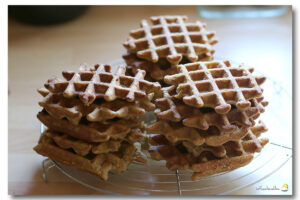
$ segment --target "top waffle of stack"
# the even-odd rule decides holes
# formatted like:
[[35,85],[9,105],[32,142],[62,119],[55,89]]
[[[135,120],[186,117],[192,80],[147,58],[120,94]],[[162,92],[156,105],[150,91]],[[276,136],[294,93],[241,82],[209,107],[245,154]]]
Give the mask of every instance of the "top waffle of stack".
[[206,25],[198,21],[194,23],[187,23],[187,16],[156,16],[150,18],[151,24],[144,20],[141,21],[141,28],[131,31],[128,40],[123,45],[130,53],[134,53],[140,58],[150,61],[154,63],[158,62],[160,58],[165,58],[172,64],[178,64],[185,56],[190,62],[194,62],[205,55],[211,57],[214,52],[212,45],[218,42],[212,37],[216,34],[206,30]]
[[62,74],[65,79],[60,79],[56,77],[48,80],[48,81],[44,86],[51,92],[55,94],[62,94],[65,98],[79,97],[82,102],[86,105],[92,104],[95,100],[99,98],[103,98],[107,101],[112,101],[118,99],[124,99],[129,102],[133,102],[138,99],[146,98],[147,94],[160,90],[160,84],[151,82],[144,80],[145,75],[145,71],[139,69],[138,72],[134,77],[126,75],[126,66],[119,66],[116,72],[111,72],[111,65],[96,65],[92,67],[89,67],[85,64],[80,67],[79,72],[71,71],[64,71]]
[[177,66],[178,72],[177,74],[165,76],[164,81],[168,84],[177,86],[177,93],[176,98],[182,99],[185,104],[198,108],[205,107],[213,108],[218,114],[227,114],[231,109],[232,105],[236,107],[240,110],[245,110],[251,107],[251,103],[250,100],[256,98],[261,97],[263,91],[260,85],[267,79],[262,76],[253,76],[252,74],[254,70],[253,68],[249,69],[244,68],[242,65],[233,67],[229,61],[208,61],[206,62],[198,62],[185,64]]

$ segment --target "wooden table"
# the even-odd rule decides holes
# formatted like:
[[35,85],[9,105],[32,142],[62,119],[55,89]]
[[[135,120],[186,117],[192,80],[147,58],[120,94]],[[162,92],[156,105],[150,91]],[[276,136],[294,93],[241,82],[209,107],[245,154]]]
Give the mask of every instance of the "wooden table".
[[[120,58],[125,51],[122,45],[130,30],[137,27],[141,19],[154,15],[173,14],[188,14],[190,22],[199,19],[196,7],[181,6],[169,7],[162,6],[126,7],[114,6],[116,7],[101,6],[99,7],[91,7],[85,15],[78,19],[69,23],[54,26],[38,27],[21,24],[13,20],[9,19],[9,64],[8,68],[9,74],[9,111],[8,115],[9,139],[9,157],[8,161],[9,174],[8,178],[9,194],[17,195],[30,194],[99,194],[72,181],[55,169],[51,173],[51,181],[44,183],[41,176],[41,162],[44,158],[36,154],[32,149],[38,140],[40,132],[40,123],[35,116],[41,108],[36,104],[41,98],[36,89],[40,88],[47,79],[54,75],[60,75],[62,70],[69,69],[76,69],[80,63],[85,62],[92,64],[97,63],[106,63]],[[208,24],[208,30],[215,30],[220,41],[216,46],[216,56],[224,58],[233,59],[238,62],[242,61],[257,68],[267,74],[272,73],[291,93],[292,53],[292,21],[291,12],[281,17],[262,19],[200,19]],[[291,176],[283,173],[291,168],[291,160],[282,172],[278,171],[273,177],[268,177],[267,184],[283,176],[291,185]],[[251,192],[255,193],[255,187],[249,187],[231,194],[243,194]],[[289,136],[287,144],[292,140]]]

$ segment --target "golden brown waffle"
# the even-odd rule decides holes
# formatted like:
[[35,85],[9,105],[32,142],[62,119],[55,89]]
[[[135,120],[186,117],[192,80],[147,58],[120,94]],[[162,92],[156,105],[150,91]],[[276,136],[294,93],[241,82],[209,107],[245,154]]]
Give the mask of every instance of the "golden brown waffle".
[[232,170],[243,166],[247,164],[251,161],[253,157],[253,153],[260,152],[264,145],[268,143],[268,139],[264,138],[258,139],[257,137],[261,132],[258,128],[252,127],[249,132],[247,136],[242,139],[238,141],[229,141],[222,145],[226,151],[226,155],[221,157],[221,158],[213,154],[222,152],[222,148],[218,149],[214,148],[210,148],[202,149],[200,155],[195,156],[191,153],[182,152],[176,147],[170,144],[166,144],[166,140],[162,140],[160,146],[158,140],[156,139],[157,146],[153,146],[149,151],[153,160],[166,160],[166,164],[167,168],[171,170],[182,169],[191,169],[195,172],[192,177],[193,181],[200,177],[209,176],[214,174]]
[[[170,145],[175,146],[179,149],[178,150],[186,151],[192,154],[196,157],[200,155],[203,152],[209,151],[210,152],[215,156],[218,157],[222,157],[226,156],[226,151],[223,145],[222,144],[218,146],[210,146],[205,144],[198,146],[195,145],[191,142],[186,141],[180,142],[179,142],[176,144],[172,144],[164,135],[154,134],[150,134],[149,139],[149,144],[153,146],[164,145]],[[239,140],[242,138],[238,139]]]
[[203,107],[209,107],[215,109],[216,113],[223,114],[228,113],[231,109],[231,104],[242,110],[248,109],[252,104],[249,100],[262,96],[263,90],[259,87],[265,80],[267,78],[260,76],[253,76],[252,73],[254,69],[247,70],[241,65],[237,67],[231,66],[230,61],[212,61],[210,62],[198,62],[182,65],[178,65],[179,74],[169,75],[164,78],[164,80],[167,84],[176,85],[177,87],[177,93],[176,97],[183,100],[188,105],[200,108]]
[[125,137],[127,138],[123,139],[131,143],[133,142],[142,141],[140,140],[144,139],[145,135],[144,134],[140,128],[135,128],[130,130],[132,131]]
[[178,64],[182,59],[184,55],[189,61],[194,62],[198,60],[199,56],[212,58],[213,48],[212,50],[212,45],[218,42],[214,38],[215,33],[206,30],[206,25],[198,21],[195,23],[186,23],[188,17],[184,16],[156,16],[150,18],[152,25],[148,24],[146,20],[141,20],[141,28],[131,31],[130,36],[126,42],[124,42],[124,47],[130,52],[135,54],[140,58],[156,63],[162,58],[166,58],[171,64]]
[[128,53],[123,55],[123,58],[128,66],[130,67],[133,73],[133,74],[137,74],[139,70],[143,70],[147,72],[146,73],[150,75],[150,77],[144,78],[150,81],[158,81],[163,80],[164,76],[173,74],[177,73],[177,67],[168,63],[161,61],[157,63],[153,63],[149,61],[140,59],[135,56],[134,54]]
[[121,140],[110,140],[106,142],[100,143],[95,143],[95,145],[91,144],[93,143],[88,143],[81,140],[76,139],[66,134],[59,134],[58,132],[50,131],[49,131],[44,133],[46,135],[52,138],[56,145],[63,149],[71,149],[77,154],[83,156],[87,155],[90,151],[95,154],[106,153],[111,152],[115,152],[119,150],[121,144]]
[[153,124],[149,125],[146,129],[148,132],[157,134],[161,134],[165,136],[172,144],[174,144],[179,141],[190,141],[194,143],[195,145],[199,146],[205,143],[205,139],[204,136],[199,133],[202,130],[198,130],[193,128],[186,127],[179,123],[176,123],[163,120],[159,120]]
[[124,138],[131,130],[135,128],[139,128],[143,129],[143,123],[138,119],[120,119],[116,121],[115,120],[111,121],[106,121],[102,123],[97,122],[91,123],[81,123],[76,125],[71,123],[66,120],[53,117],[45,112],[40,112],[37,116],[40,121],[50,129],[58,132],[65,133],[75,138],[81,139],[88,142],[104,142],[109,140],[110,138],[115,139]]
[[219,157],[225,157],[226,155],[226,151],[223,145],[219,146],[210,146],[203,144],[205,145],[198,146],[194,146],[192,143],[184,141],[182,144],[186,149],[188,152],[192,153],[194,157],[200,156],[202,152],[211,152],[214,156]]
[[78,96],[85,105],[89,105],[93,103],[97,98],[103,98],[107,101],[113,101],[118,98],[125,99],[130,102],[140,99],[146,98],[148,93],[154,92],[160,89],[160,84],[147,81],[144,81],[145,71],[141,70],[133,77],[125,75],[126,73],[126,66],[119,66],[116,72],[111,72],[111,65],[96,65],[93,67],[88,67],[86,64],[80,67],[79,72],[69,71],[65,71],[62,73],[65,80],[60,79],[56,77],[48,80],[48,82],[44,85],[47,89],[53,93],[63,94],[64,97],[69,98],[76,97]]
[[74,166],[80,170],[88,172],[97,175],[106,181],[108,178],[108,173],[112,170],[118,173],[124,172],[133,159],[136,151],[136,148],[131,144],[121,144],[119,151],[110,153],[106,153],[94,154],[91,152],[84,156],[78,154],[68,149],[64,149],[58,146],[57,145],[52,137],[53,134],[47,134],[43,133],[41,137],[38,145],[33,149],[38,153],[44,156],[46,156],[55,161],[68,165]]
[[[134,76],[137,72],[138,74],[138,70],[145,70],[146,72],[145,80],[147,80],[153,82],[155,81],[159,81],[163,82],[163,78],[167,75],[171,75],[177,73],[177,66],[169,63],[166,59],[161,58],[157,63],[155,63],[145,60],[139,58],[134,54],[131,53],[127,53],[122,56],[126,63],[128,68],[128,71],[130,71],[129,75]],[[206,56],[199,56],[199,61],[204,61],[212,59],[212,57]],[[181,63],[188,63],[190,62],[186,59],[182,59]]]
[[144,137],[139,129],[133,129],[124,139],[120,140],[109,140],[105,142],[99,143],[91,143],[80,140],[72,137],[66,134],[61,133],[53,131],[52,130],[44,132],[45,135],[52,138],[56,145],[64,149],[71,149],[77,154],[82,156],[86,156],[90,151],[94,154],[98,154],[105,153],[114,152],[118,151],[123,141],[124,142],[125,141],[129,143],[133,143],[138,141],[142,139]]
[[222,157],[222,153],[225,149],[222,145],[230,141],[239,141],[240,139],[247,140],[255,140],[263,133],[267,131],[267,127],[265,125],[262,121],[258,121],[260,122],[256,125],[250,128],[250,129],[246,134],[240,135],[235,135],[238,137],[233,137],[232,133],[229,133],[222,136],[218,135],[211,136],[206,138],[209,144],[214,144],[210,146],[208,145],[195,146],[192,142],[186,141],[182,142],[183,146],[185,147],[188,152],[193,153],[194,156],[199,156],[203,151],[207,151],[207,149],[213,151],[214,151],[213,154],[218,157]]
[[174,144],[180,141],[187,141],[192,143],[196,146],[199,146],[205,144],[212,146],[218,146],[229,141],[234,140],[238,140],[244,137],[248,133],[248,128],[242,127],[238,128],[233,131],[229,132],[221,132],[215,127],[211,127],[206,130],[201,130],[185,126],[180,123],[163,120],[160,120],[147,127],[147,131],[151,133],[164,135],[172,144]]
[[201,177],[208,176],[216,173],[220,173],[225,171],[229,171],[238,168],[247,164],[252,160],[249,159],[250,155],[252,157],[255,152],[260,152],[265,145],[269,142],[268,138],[262,138],[258,139],[259,135],[267,130],[262,131],[262,127],[252,127],[251,130],[246,137],[244,137],[241,141],[237,142],[229,142],[224,145],[227,153],[227,157],[223,161],[219,161],[212,163],[199,163],[192,166],[192,170],[196,172],[192,176],[193,181]]
[[155,105],[150,102],[150,100],[140,100],[136,102],[129,102],[122,100],[118,99],[114,101],[108,102],[103,101],[97,104],[91,104],[90,106],[86,106],[78,99],[72,98],[70,99],[66,98],[61,94],[54,94],[50,93],[41,101],[39,103],[50,115],[58,119],[62,119],[65,118],[69,121],[74,124],[78,124],[80,120],[84,117],[91,122],[103,121],[115,118],[132,118],[140,116],[145,114],[145,109],[149,111],[154,109]]
[[156,98],[155,103],[158,108],[155,111],[157,118],[171,121],[178,122],[182,120],[184,126],[197,128],[203,130],[207,130],[211,126],[216,126],[220,131],[225,132],[230,132],[239,127],[237,125],[245,127],[249,127],[254,125],[254,119],[258,118],[261,112],[264,112],[264,107],[268,105],[268,102],[263,100],[263,97],[255,98],[257,99],[250,100],[252,105],[249,109],[245,110],[231,109],[228,113],[224,114],[220,114],[213,112],[206,112],[196,108],[189,106],[185,104],[180,100],[175,98],[176,92],[176,86],[163,87],[160,92]]

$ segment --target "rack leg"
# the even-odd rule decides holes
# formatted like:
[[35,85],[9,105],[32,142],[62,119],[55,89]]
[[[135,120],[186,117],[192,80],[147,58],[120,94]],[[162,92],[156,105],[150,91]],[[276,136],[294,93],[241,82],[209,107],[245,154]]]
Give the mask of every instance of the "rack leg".
[[178,193],[180,197],[182,194],[181,190],[180,179],[179,174],[177,169],[175,172],[176,173],[176,177],[178,179],[176,179],[177,181]]
[[46,160],[45,158],[42,162],[42,177],[45,183],[49,182],[48,181],[48,179],[47,174],[49,170],[55,166],[55,165],[48,157]]

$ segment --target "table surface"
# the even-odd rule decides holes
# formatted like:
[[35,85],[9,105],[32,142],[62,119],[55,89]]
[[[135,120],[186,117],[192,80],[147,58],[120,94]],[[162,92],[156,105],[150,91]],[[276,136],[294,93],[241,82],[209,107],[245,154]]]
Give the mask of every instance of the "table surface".
[[[40,130],[40,123],[35,116],[41,108],[36,104],[41,98],[36,89],[40,88],[47,79],[54,75],[60,75],[62,70],[71,69],[76,69],[80,63],[85,62],[90,64],[101,63],[106,63],[120,58],[125,51],[121,43],[127,38],[129,31],[137,27],[141,19],[154,15],[176,14],[188,15],[190,21],[199,20],[206,22],[209,30],[216,30],[219,42],[216,46],[216,56],[246,63],[264,73],[269,74],[282,85],[292,95],[292,12],[280,17],[273,18],[239,19],[203,19],[198,15],[196,7],[190,6],[146,6],[142,7],[136,6],[129,7],[121,6],[99,6],[90,8],[83,16],[76,20],[65,24],[52,26],[40,27],[25,25],[9,19],[9,55],[8,76],[9,84],[8,137],[9,154],[8,161],[8,193],[13,195],[36,194],[100,194],[95,191],[84,187],[68,178],[54,168],[51,173],[51,179],[48,183],[44,183],[41,176],[41,162],[44,158],[36,154],[32,149],[38,141]],[[284,167],[268,178],[254,185],[230,194],[265,194],[255,189],[259,185],[272,185],[280,179],[292,186],[292,181],[291,173],[287,173],[293,168],[291,159]],[[291,147],[291,134],[284,138],[284,145]]]

